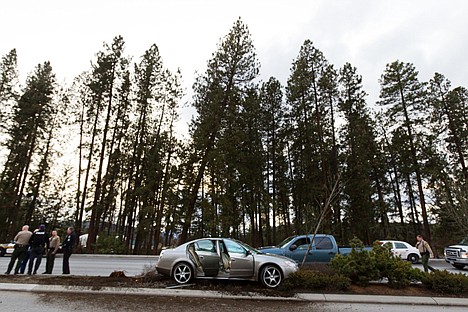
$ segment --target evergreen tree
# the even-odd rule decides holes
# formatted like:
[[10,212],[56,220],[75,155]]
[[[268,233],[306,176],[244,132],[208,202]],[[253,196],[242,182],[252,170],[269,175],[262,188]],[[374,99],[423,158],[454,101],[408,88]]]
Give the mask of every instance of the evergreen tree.
[[13,112],[13,106],[18,97],[18,92],[17,88],[18,84],[17,59],[16,50],[14,49],[9,52],[9,53],[2,57],[0,64],[0,135],[6,130],[11,122],[11,116]]
[[[287,125],[289,139],[289,148],[288,155],[292,172],[293,186],[293,203],[295,211],[295,226],[298,233],[308,231],[318,218],[330,189],[333,181],[333,167],[337,168],[332,163],[336,157],[334,142],[333,106],[334,98],[337,93],[337,86],[334,82],[336,78],[328,62],[321,51],[316,48],[311,41],[306,40],[300,50],[299,55],[293,64],[286,91],[287,102],[290,107]],[[331,231],[331,216],[326,217],[325,227]]]
[[194,85],[194,106],[197,111],[198,115],[192,126],[192,137],[194,154],[193,165],[197,173],[193,181],[187,181],[190,188],[185,207],[185,216],[180,241],[184,242],[187,240],[201,185],[208,163],[215,158],[214,152],[217,142],[223,133],[229,115],[238,111],[239,101],[246,96],[246,92],[257,75],[259,66],[247,26],[239,19],[228,34],[222,41],[208,64],[206,73],[198,77]]
[[0,184],[0,221],[2,225],[0,227],[0,237],[6,238],[7,234],[11,235],[22,221],[23,216],[20,213],[26,185],[29,179],[31,164],[40,142],[46,134],[49,124],[54,112],[52,104],[52,100],[55,88],[55,78],[49,61],[38,65],[32,75],[28,77],[26,84],[21,96],[18,101],[17,107],[14,113],[12,125],[8,130],[9,139],[6,144],[9,152],[1,177]]
[[[421,126],[424,119],[423,113],[425,105],[426,97],[425,85],[418,80],[418,73],[413,64],[397,61],[388,64],[380,81],[381,87],[380,96],[381,100],[379,104],[385,107],[389,127],[400,127],[401,134],[407,139],[407,144],[409,148],[409,158],[406,160],[411,167],[411,173],[409,177],[414,173],[416,179],[419,204],[421,210],[424,227],[425,238],[431,242],[431,236],[426,205],[426,196],[423,185],[423,174],[421,168],[422,157],[421,152]],[[408,191],[411,193],[412,184],[410,180],[408,184]],[[418,209],[415,205],[413,208]]]
[[377,148],[371,121],[365,100],[366,94],[362,89],[362,78],[356,73],[356,69],[348,63],[340,71],[340,78],[341,92],[339,108],[345,119],[345,124],[342,130],[343,143],[344,171],[343,175],[344,185],[344,192],[346,200],[345,218],[349,229],[347,238],[351,239],[354,235],[369,244],[374,240],[374,234],[370,232],[378,216],[382,219],[383,228],[388,227],[388,221],[385,206],[381,207],[381,211],[377,210],[372,196],[377,193],[373,186],[378,182],[375,161]]

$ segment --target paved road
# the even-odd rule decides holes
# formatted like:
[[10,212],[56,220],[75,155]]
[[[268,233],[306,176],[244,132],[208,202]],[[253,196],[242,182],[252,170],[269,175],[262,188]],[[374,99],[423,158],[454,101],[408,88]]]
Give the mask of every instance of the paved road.
[[[429,265],[439,270],[446,270],[452,273],[463,273],[468,276],[468,267],[466,267],[462,270],[457,269],[443,260],[444,259],[431,259],[429,263]],[[422,270],[423,270],[423,268],[422,264],[415,264],[417,265],[413,265],[413,266]]]
[[[158,256],[138,256],[94,255],[85,255],[75,254],[71,256],[70,261],[71,274],[76,275],[99,276],[109,276],[114,271],[125,271],[126,276],[132,276],[140,274],[146,270],[155,266]],[[59,254],[56,259],[53,274],[62,274],[62,255]],[[0,257],[0,274],[6,271],[11,257],[5,256],[7,257]],[[38,271],[38,273],[42,273],[45,269],[46,259],[44,258]]]
[[[73,254],[70,260],[71,272],[74,275],[101,276],[108,276],[114,271],[125,271],[127,276],[132,276],[140,274],[149,268],[153,268],[159,256],[127,256],[105,255],[87,255]],[[453,273],[459,273],[461,272],[468,275],[468,268],[460,270],[454,268],[443,260],[438,259],[436,260],[431,260],[430,263],[434,268],[441,270],[447,270]],[[7,257],[0,257],[0,274],[6,271],[10,257],[6,256]],[[61,268],[62,260],[61,255],[58,255],[55,265],[54,274],[61,274]],[[45,268],[45,260],[44,258],[39,271],[41,273]],[[413,265],[421,270],[423,269],[421,264]]]
[[143,311],[147,312],[156,311],[186,312],[190,311],[217,312],[221,310],[236,312],[249,310],[261,312],[265,311],[314,312],[357,311],[372,312],[376,311],[391,312],[407,311],[416,312],[431,312],[442,311],[457,312],[466,311],[465,307],[416,306],[406,305],[398,305],[346,303],[322,303],[250,300],[217,299],[197,298],[163,297],[141,296],[130,296],[126,295],[118,296],[99,294],[85,294],[79,293],[73,294],[65,293],[60,295],[47,293],[41,294],[35,293],[0,291],[0,311],[16,312],[35,311],[60,312],[65,311],[78,311],[89,312],[114,311],[118,312],[129,311]]

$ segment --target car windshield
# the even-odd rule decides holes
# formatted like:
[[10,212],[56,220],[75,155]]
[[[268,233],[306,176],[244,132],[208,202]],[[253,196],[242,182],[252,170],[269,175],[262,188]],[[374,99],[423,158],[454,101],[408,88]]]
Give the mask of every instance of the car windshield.
[[468,245],[468,236],[466,237],[465,238],[461,240],[460,244],[463,245]]
[[291,236],[285,239],[280,243],[279,242],[278,247],[282,248],[286,247],[286,246],[289,242],[295,238],[295,236]]
[[243,247],[249,251],[254,254],[262,254],[262,252],[254,248],[243,242],[237,240],[233,240],[236,242],[243,246]]

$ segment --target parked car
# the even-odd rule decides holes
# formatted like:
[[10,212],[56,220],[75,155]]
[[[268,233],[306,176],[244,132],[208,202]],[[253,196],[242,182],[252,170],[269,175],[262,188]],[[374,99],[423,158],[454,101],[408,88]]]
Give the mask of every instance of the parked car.
[[[338,254],[348,255],[351,252],[352,248],[348,247],[339,247],[333,235],[317,234],[314,239],[312,235],[303,235],[291,236],[287,238],[282,242],[276,246],[263,247],[259,248],[262,253],[273,254],[284,256],[292,259],[297,263],[302,263],[307,252],[306,260],[306,262],[321,262],[325,263],[329,262]],[[308,251],[309,244],[313,240],[312,246],[307,254]],[[370,247],[365,247],[364,250],[370,250]]]
[[468,235],[467,237],[463,239],[460,243],[456,245],[452,245],[448,246],[444,249],[444,253],[445,261],[449,263],[453,266],[458,269],[462,269],[466,266],[468,266]]
[[6,255],[4,254],[12,254],[14,250],[14,246],[15,246],[14,242],[12,242],[8,243],[0,244],[0,256],[2,257]]
[[381,240],[380,243],[385,244],[390,244],[392,253],[397,256],[398,256],[402,259],[407,260],[413,263],[418,263],[421,257],[421,255],[418,249],[410,244],[406,242],[402,241],[388,240]]
[[204,238],[188,242],[173,249],[167,249],[162,251],[156,266],[157,271],[161,274],[173,277],[178,284],[186,284],[190,282],[195,278],[214,279],[235,279],[257,281],[261,282],[265,287],[272,288],[279,286],[284,279],[290,274],[298,270],[297,264],[287,258],[279,256],[265,254],[240,241],[226,238]]

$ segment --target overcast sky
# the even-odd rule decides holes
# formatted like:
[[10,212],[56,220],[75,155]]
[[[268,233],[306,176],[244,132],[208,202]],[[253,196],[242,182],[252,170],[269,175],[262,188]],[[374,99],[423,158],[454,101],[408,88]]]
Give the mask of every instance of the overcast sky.
[[[58,79],[70,82],[76,75],[89,68],[90,62],[101,48],[104,41],[109,42],[117,35],[122,35],[126,43],[126,53],[137,59],[153,42],[158,45],[165,65],[173,70],[181,68],[185,88],[191,88],[196,71],[204,72],[206,64],[221,37],[225,36],[238,16],[249,26],[261,64],[261,78],[265,80],[274,75],[284,84],[287,79],[291,65],[305,39],[310,39],[324,53],[326,58],[339,69],[347,61],[357,67],[364,80],[364,84],[371,103],[377,99],[379,90],[378,80],[386,64],[397,59],[413,63],[420,72],[421,81],[430,79],[434,72],[440,72],[452,81],[454,86],[462,85],[468,88],[468,1],[392,0],[345,1],[321,0],[288,1],[272,0],[200,1],[194,0],[82,0],[78,1],[17,0],[1,2],[0,7],[0,55],[6,55],[13,47],[17,49],[21,81],[39,63],[47,60],[51,62]],[[186,124],[188,119],[186,109],[182,122]]]

